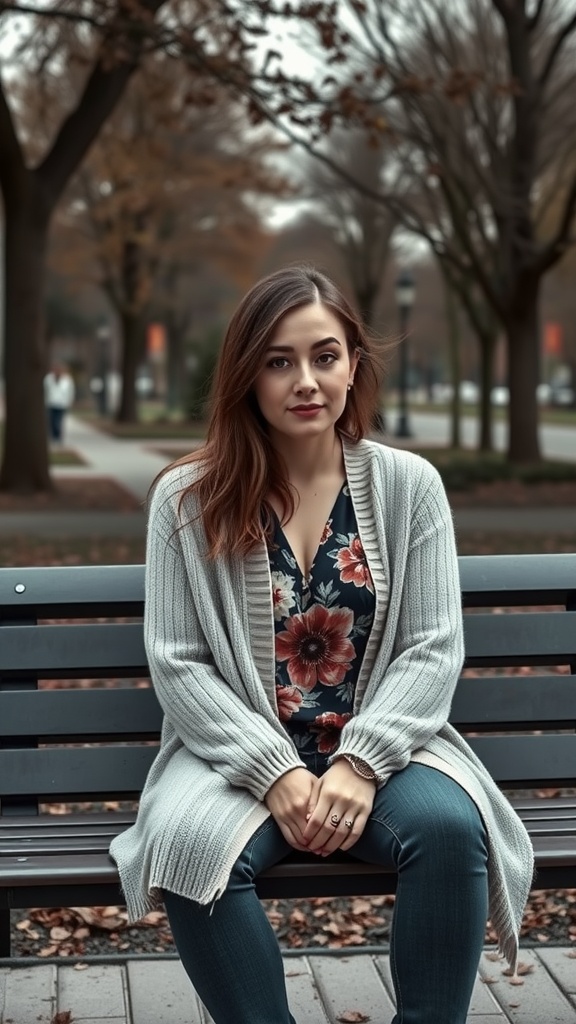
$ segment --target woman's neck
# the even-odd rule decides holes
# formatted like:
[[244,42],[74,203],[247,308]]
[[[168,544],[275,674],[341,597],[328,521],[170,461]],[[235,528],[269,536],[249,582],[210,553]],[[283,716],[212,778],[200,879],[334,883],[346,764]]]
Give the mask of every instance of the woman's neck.
[[280,435],[273,436],[271,440],[275,448],[286,464],[289,482],[298,487],[307,487],[320,478],[331,477],[343,474],[344,464],[341,439],[339,435],[334,431],[315,438],[303,439],[299,441]]

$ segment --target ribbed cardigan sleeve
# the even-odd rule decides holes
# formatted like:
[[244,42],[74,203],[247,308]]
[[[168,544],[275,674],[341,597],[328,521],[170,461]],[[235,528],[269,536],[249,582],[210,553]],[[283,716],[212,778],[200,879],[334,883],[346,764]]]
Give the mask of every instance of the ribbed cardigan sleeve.
[[205,588],[194,589],[180,541],[174,503],[155,498],[151,504],[148,522],[145,590],[144,639],[153,685],[166,718],[183,744],[196,755],[207,762],[233,785],[247,789],[259,800],[263,800],[270,786],[282,775],[293,768],[303,766],[292,743],[279,724],[277,728],[236,694],[217,669],[199,622],[196,603],[211,599]]
[[[370,685],[373,695],[343,729],[339,746],[334,756],[349,752],[368,762],[383,785],[393,773],[407,766],[413,752],[425,745],[447,722],[453,695],[463,663],[464,653],[460,582],[451,512],[441,479],[430,463],[423,462],[407,544],[407,555],[403,579],[393,580],[392,597],[386,629],[394,629],[394,619],[397,614],[397,623],[390,665],[375,687]],[[396,572],[402,571],[400,558]]]

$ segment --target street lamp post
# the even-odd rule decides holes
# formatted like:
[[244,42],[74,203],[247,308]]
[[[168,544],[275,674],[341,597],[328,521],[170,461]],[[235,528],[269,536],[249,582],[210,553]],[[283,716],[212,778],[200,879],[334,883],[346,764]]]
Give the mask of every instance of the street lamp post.
[[107,416],[109,410],[108,393],[109,356],[109,345],[111,332],[109,324],[104,322],[97,328],[97,337],[99,345],[98,357],[99,365],[99,375],[101,384],[98,394],[99,414],[104,417]]
[[404,270],[399,274],[396,284],[396,299],[399,312],[400,332],[401,333],[399,391],[399,410],[396,433],[396,437],[407,438],[412,437],[409,425],[408,408],[409,360],[408,337],[408,327],[415,296],[415,283],[412,275],[408,270]]

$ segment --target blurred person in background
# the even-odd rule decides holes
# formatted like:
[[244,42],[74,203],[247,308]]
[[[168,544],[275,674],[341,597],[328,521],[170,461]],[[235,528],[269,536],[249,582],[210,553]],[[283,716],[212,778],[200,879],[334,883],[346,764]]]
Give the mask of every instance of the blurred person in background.
[[63,430],[65,414],[73,404],[75,396],[75,387],[73,379],[64,364],[56,362],[44,378],[44,399],[48,414],[50,439],[57,443],[61,443],[63,439]]

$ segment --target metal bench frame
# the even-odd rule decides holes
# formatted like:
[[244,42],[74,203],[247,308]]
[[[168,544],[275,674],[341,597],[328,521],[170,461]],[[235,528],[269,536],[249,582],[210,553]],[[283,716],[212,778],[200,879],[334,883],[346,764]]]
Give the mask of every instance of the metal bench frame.
[[[162,716],[152,688],[132,684],[148,677],[142,630],[144,571],[142,565],[0,569],[0,957],[10,955],[10,909],[36,906],[113,905],[122,901],[116,869],[107,852],[111,838],[134,821],[134,810],[93,810],[92,802],[137,801],[158,742]],[[468,669],[491,670],[487,675],[461,677],[453,704],[450,720],[465,736],[501,787],[515,792],[511,800],[530,831],[537,863],[536,888],[576,887],[576,795],[537,799],[529,791],[558,787],[576,789],[576,553],[565,555],[477,556],[460,558]],[[260,877],[258,892],[263,898],[388,893],[395,890],[396,875],[341,855],[325,860],[296,853]],[[96,688],[42,689],[39,680],[100,680]],[[89,804],[65,815],[42,813],[41,805],[56,801]],[[543,675],[518,674],[518,668],[544,667]],[[558,665],[569,666],[569,674],[550,671]],[[502,608],[514,608],[514,614],[493,614]]]

